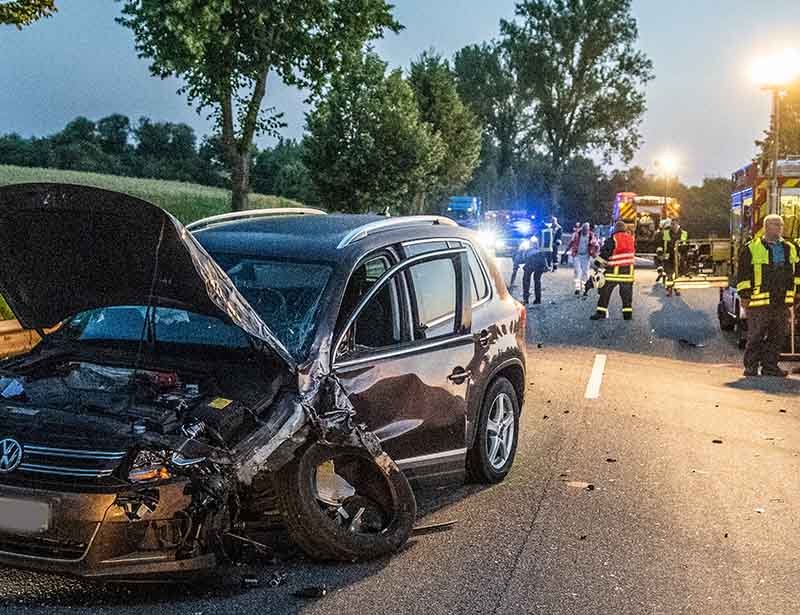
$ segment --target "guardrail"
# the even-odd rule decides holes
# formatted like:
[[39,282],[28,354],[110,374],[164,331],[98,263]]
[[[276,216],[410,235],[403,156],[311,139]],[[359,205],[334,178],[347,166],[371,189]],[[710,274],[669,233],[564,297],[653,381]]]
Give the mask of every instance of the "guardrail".
[[41,338],[35,331],[23,329],[17,320],[0,321],[0,357],[5,357],[26,352],[38,344]]

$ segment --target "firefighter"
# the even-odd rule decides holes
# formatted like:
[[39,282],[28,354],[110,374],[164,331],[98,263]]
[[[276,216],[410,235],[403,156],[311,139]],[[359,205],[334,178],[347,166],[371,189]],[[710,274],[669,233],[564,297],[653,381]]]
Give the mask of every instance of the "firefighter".
[[[662,231],[660,236],[662,252],[661,256],[663,268],[666,275],[665,285],[667,289],[667,296],[671,297],[673,293],[674,281],[676,276],[675,263],[675,256],[678,243],[684,242],[688,241],[688,233],[681,228],[680,222],[677,218],[673,218],[670,223],[669,227]],[[675,294],[680,296],[680,290],[674,289]]]
[[745,377],[764,376],[787,377],[787,372],[781,369],[778,364],[780,353],[788,335],[789,308],[797,301],[800,284],[800,271],[797,245],[783,239],[783,218],[775,213],[765,217],[763,225],[764,233],[748,242],[743,249],[740,258],[737,288],[742,304],[747,311],[747,343],[744,355]]
[[608,307],[613,290],[618,286],[623,306],[623,318],[631,321],[633,314],[632,306],[635,256],[635,241],[633,237],[628,231],[624,221],[620,220],[616,222],[612,236],[605,241],[594,263],[594,269],[605,269],[605,283],[599,290],[599,299],[595,314],[591,316],[592,321],[608,318]]

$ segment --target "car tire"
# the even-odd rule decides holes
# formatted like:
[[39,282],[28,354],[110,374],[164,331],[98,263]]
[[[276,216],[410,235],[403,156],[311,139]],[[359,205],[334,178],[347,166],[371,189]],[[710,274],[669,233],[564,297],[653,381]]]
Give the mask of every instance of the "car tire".
[[725,307],[723,302],[720,302],[717,309],[720,328],[723,331],[731,331],[735,329],[736,323],[735,318],[730,315]]
[[[501,482],[509,472],[513,464],[518,442],[520,410],[516,392],[510,381],[503,377],[498,377],[490,385],[485,395],[478,420],[478,425],[475,440],[467,455],[467,477],[470,482],[489,484]],[[500,430],[493,425],[498,425],[498,416],[505,417],[500,421],[511,421]],[[502,458],[497,440],[501,440],[499,446],[504,449]],[[514,430],[509,434],[506,430]]]
[[[365,449],[345,448],[333,448],[319,444],[313,444],[301,451],[295,459],[275,474],[275,486],[281,511],[286,522],[290,538],[310,557],[318,560],[361,561],[373,559],[395,552],[407,541],[416,520],[416,500],[407,479],[389,456],[384,453],[374,459]],[[316,475],[317,468],[330,461],[358,465],[360,471],[344,478],[356,484],[358,478],[363,478],[365,482],[354,485],[359,495],[353,498],[380,500],[384,505],[383,510],[394,509],[390,519],[381,531],[372,533],[353,531],[337,522],[317,498]]]

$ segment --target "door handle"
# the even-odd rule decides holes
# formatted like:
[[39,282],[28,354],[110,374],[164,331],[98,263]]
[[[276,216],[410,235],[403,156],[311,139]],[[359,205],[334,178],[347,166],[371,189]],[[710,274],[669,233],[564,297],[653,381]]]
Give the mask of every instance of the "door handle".
[[492,337],[488,330],[482,330],[477,336],[477,341],[479,345],[483,347],[487,347],[491,342]]
[[471,370],[466,370],[458,366],[447,378],[452,382],[456,384],[461,384],[465,382],[472,375]]

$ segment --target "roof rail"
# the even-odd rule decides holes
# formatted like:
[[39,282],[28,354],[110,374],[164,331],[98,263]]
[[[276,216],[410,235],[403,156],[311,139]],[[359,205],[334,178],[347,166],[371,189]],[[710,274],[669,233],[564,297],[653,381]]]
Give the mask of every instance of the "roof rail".
[[455,222],[449,218],[441,216],[420,215],[418,216],[409,216],[390,218],[374,221],[351,230],[341,241],[338,245],[336,249],[342,249],[375,233],[396,228],[411,227],[427,224],[432,225],[441,225],[458,226]]
[[193,232],[216,224],[240,220],[252,219],[292,215],[326,215],[327,212],[319,209],[300,207],[289,207],[285,208],[272,208],[254,209],[220,214],[201,219],[186,225],[186,229]]

